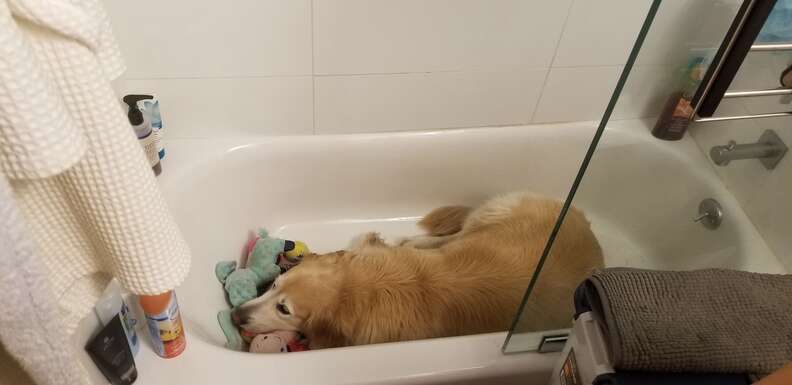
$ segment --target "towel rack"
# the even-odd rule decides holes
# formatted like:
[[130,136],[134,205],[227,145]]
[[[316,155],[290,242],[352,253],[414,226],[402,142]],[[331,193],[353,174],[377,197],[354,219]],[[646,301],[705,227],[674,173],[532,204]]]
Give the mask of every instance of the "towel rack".
[[792,43],[774,43],[772,44],[755,44],[750,47],[750,52],[757,52],[778,51],[783,51],[792,50]]
[[[714,117],[706,117],[694,116],[691,121],[698,122],[712,122],[751,119],[770,118],[777,117],[792,116],[792,111],[780,112],[745,115]],[[776,89],[737,91],[728,91],[724,93],[722,99],[733,98],[769,96],[788,95],[792,95],[792,89],[788,88],[778,88]],[[789,50],[792,50],[792,46],[790,46]]]
[[691,120],[697,122],[708,122],[792,116],[792,111],[748,115],[713,117],[715,111],[723,99],[736,98],[787,95],[792,95],[792,89],[783,88],[756,90],[730,91],[728,89],[748,53],[753,52],[792,51],[792,43],[769,43],[753,44],[775,4],[777,0],[744,0],[724,39],[714,57],[713,62],[707,70],[700,86],[690,101],[694,111],[691,115]]
[[732,98],[749,97],[770,96],[785,95],[792,94],[792,89],[788,88],[777,88],[775,89],[758,90],[738,91],[728,91],[724,93],[723,98]]
[[691,121],[698,122],[710,122],[725,121],[740,120],[751,119],[770,118],[777,117],[792,116],[792,110],[787,112],[779,112],[758,114],[744,115],[729,116],[711,117],[694,117]]

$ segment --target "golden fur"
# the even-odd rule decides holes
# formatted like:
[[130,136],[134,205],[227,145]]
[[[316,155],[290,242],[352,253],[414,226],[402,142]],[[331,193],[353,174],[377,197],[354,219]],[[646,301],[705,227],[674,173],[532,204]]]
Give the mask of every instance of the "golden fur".
[[[430,212],[420,223],[429,235],[404,239],[398,246],[387,245],[374,233],[365,234],[353,241],[348,250],[306,257],[303,263],[280,277],[266,294],[242,306],[234,315],[241,326],[256,333],[279,329],[300,330],[308,337],[313,348],[337,347],[508,330],[561,208],[561,202],[528,194],[513,194],[493,199],[476,209],[458,206],[443,207]],[[518,326],[537,330],[567,327],[571,319],[573,290],[592,269],[603,266],[601,249],[582,213],[572,207],[568,213],[532,296],[530,308],[542,310],[529,313]]]

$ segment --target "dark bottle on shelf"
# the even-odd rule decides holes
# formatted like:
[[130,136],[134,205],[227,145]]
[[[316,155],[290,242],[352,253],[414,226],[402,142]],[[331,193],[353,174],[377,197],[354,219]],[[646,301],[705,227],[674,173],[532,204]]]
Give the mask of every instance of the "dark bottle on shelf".
[[680,140],[684,135],[687,129],[690,124],[693,113],[693,108],[690,101],[685,92],[679,91],[670,95],[652,131],[652,135],[660,139],[667,140]]

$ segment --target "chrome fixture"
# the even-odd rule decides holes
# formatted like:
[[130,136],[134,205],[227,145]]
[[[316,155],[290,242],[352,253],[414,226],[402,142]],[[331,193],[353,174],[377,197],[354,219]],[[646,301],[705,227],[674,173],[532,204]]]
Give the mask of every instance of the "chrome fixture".
[[569,333],[563,334],[547,336],[542,336],[542,340],[538,349],[538,353],[547,353],[558,352],[562,351],[569,337]]
[[783,117],[792,116],[792,111],[788,112],[781,112],[767,113],[748,115],[727,116],[709,117],[697,117],[693,118],[693,122],[710,122],[731,121],[736,120],[755,119],[766,118]]
[[716,165],[723,166],[728,165],[730,161],[741,159],[759,159],[766,169],[770,170],[774,169],[779,162],[784,156],[787,150],[787,146],[783,142],[773,130],[764,130],[757,143],[739,144],[732,140],[726,145],[712,147],[710,151],[710,157]]
[[788,43],[780,43],[776,44],[755,44],[751,46],[750,51],[758,52],[779,51],[785,51],[792,50],[792,44]]
[[707,198],[700,203],[698,210],[699,215],[693,219],[694,221],[702,224],[706,229],[715,230],[721,225],[723,218],[723,213],[721,205],[715,199]]
[[755,90],[741,91],[726,91],[723,97],[724,98],[756,97],[788,95],[792,94],[792,89],[788,88],[776,88],[772,89]]

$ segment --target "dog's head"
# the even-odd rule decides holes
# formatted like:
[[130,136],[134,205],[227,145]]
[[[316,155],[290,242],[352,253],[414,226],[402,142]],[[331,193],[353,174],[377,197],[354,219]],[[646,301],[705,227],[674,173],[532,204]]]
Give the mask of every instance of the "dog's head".
[[238,307],[232,314],[232,320],[245,330],[252,333],[265,333],[277,330],[300,331],[308,337],[313,347],[342,346],[345,339],[339,325],[344,317],[337,317],[342,295],[342,288],[345,272],[339,267],[338,260],[343,251],[324,255],[307,255],[302,263],[276,279],[269,290],[261,296]]

